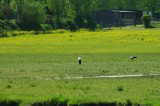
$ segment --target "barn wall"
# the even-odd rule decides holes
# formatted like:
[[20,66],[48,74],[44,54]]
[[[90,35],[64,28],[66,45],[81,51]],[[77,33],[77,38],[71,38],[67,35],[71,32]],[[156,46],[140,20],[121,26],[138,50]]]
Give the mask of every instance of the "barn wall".
[[93,15],[93,17],[97,23],[102,25],[105,26],[115,26],[116,22],[115,23],[116,17],[116,13],[111,11],[102,11],[100,12],[95,12]]
[[122,25],[120,26],[125,25],[134,25],[135,23],[138,24],[142,23],[141,20],[142,12],[140,11],[130,11],[126,12],[128,11],[121,12],[117,10],[105,10],[101,11],[98,11],[93,13],[93,18],[95,19],[96,23],[101,24],[103,26],[117,26]]

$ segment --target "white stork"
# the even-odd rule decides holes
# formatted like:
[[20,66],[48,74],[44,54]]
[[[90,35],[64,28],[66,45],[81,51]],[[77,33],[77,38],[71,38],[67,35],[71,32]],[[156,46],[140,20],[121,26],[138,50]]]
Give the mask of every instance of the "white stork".
[[80,66],[82,61],[80,57],[78,57],[78,62]]
[[131,56],[130,59],[132,60],[138,58],[135,56]]

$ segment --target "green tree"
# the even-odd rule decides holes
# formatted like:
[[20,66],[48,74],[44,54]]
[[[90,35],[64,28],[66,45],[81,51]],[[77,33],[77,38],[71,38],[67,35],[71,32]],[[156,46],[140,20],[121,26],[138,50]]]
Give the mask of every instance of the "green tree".
[[138,9],[140,9],[146,11],[153,11],[154,12],[156,10],[160,9],[160,1],[158,0],[139,0],[137,4]]
[[28,30],[37,29],[39,28],[41,23],[43,23],[45,12],[44,14],[44,9],[41,3],[37,1],[27,0],[13,0],[13,2],[11,4],[15,11],[17,17],[17,21],[20,27],[20,28]]
[[10,0],[0,0],[0,4],[6,5],[10,5],[8,4],[12,1]]
[[55,24],[57,28],[62,28],[63,26],[63,22],[62,21],[64,20],[73,19],[74,15],[74,10],[73,12],[70,4],[70,1],[68,0],[50,0],[48,4],[49,6],[50,11],[51,9],[51,14],[52,14],[55,21]]
[[16,16],[17,23],[21,23],[23,19],[24,3],[25,5],[24,0],[12,0],[10,4],[11,7],[14,11],[14,13]]
[[9,5],[5,4],[6,5],[1,5],[0,8],[0,19],[5,19],[9,20],[14,18],[14,14],[12,9],[11,9]]
[[88,20],[91,19],[93,18],[89,18],[87,17],[91,17],[92,12],[96,9],[94,7],[96,3],[95,0],[70,0],[72,5],[72,7],[75,12],[75,18],[76,24],[80,27],[87,27],[88,23]]
[[127,0],[126,3],[126,8],[132,10],[137,10],[137,1],[139,0]]

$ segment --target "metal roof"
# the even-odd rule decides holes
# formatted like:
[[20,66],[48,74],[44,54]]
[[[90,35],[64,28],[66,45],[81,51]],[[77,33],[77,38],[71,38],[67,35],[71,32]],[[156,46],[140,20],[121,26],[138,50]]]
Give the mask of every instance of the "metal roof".
[[119,10],[112,10],[111,11],[117,12],[128,13],[130,12],[133,13],[137,11],[131,11]]

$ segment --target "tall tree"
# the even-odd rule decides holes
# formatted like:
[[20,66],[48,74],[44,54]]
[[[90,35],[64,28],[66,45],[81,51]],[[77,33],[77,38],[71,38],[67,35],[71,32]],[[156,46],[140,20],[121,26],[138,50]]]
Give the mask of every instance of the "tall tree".
[[10,5],[8,4],[12,1],[10,0],[0,0],[0,4],[6,5]]
[[70,18],[72,18],[74,14],[71,7],[70,2],[69,0],[50,0],[48,4],[49,4],[49,7],[51,11],[53,16],[56,23],[57,28],[58,27],[62,27],[62,26],[61,23],[62,25],[62,20]]
[[0,8],[0,19],[4,19],[9,20],[14,18],[14,14],[13,11],[8,4],[4,4],[6,5],[1,5]]
[[158,10],[158,9],[160,6],[160,1],[158,0],[139,0],[137,5],[139,9],[146,11],[151,11]]
[[95,8],[94,9],[95,3],[95,1],[93,0],[70,0],[71,3],[74,11],[75,11],[75,20],[78,26],[80,27],[84,27],[87,23],[87,18],[90,17],[90,16],[92,12]]
[[12,4],[11,2],[12,7],[15,11],[15,13],[17,17],[17,21],[21,28],[24,29],[30,30],[31,29],[37,29],[43,21],[44,17],[44,9],[41,3],[36,1],[28,0],[13,0]]
[[17,23],[21,23],[21,22],[23,18],[22,16],[23,16],[24,5],[24,3],[25,5],[24,0],[12,0],[12,2],[10,4],[12,9],[13,9],[16,16]]
[[127,0],[126,3],[126,8],[132,10],[137,10],[137,0]]

